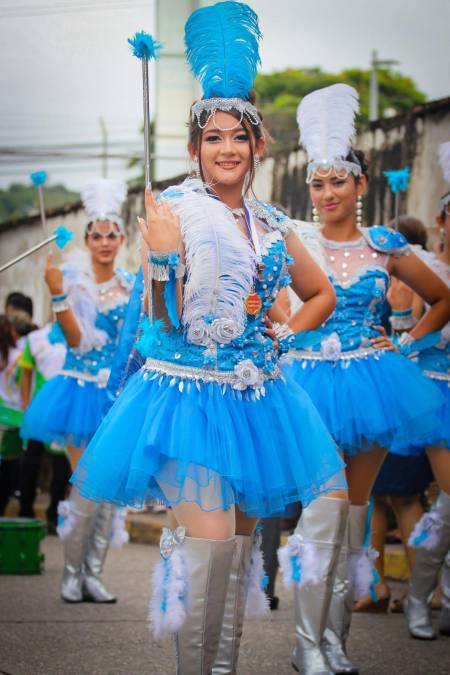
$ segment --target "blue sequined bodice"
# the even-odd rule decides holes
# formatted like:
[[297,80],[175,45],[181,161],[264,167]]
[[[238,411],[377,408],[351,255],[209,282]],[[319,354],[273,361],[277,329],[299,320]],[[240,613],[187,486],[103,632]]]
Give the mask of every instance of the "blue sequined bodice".
[[324,336],[329,335],[334,332],[338,334],[344,351],[370,346],[370,339],[381,334],[373,328],[382,324],[382,310],[389,282],[389,277],[383,269],[372,269],[364,272],[351,285],[344,287],[337,283],[333,279],[337,302],[335,311],[322,327]]
[[278,362],[278,352],[274,347],[272,339],[267,336],[263,318],[274,302],[280,289],[290,283],[287,267],[290,261],[282,235],[277,231],[269,232],[262,237],[262,269],[255,281],[255,291],[262,300],[262,308],[256,317],[248,315],[244,331],[236,338],[227,344],[220,344],[220,335],[214,351],[204,346],[190,343],[181,329],[162,334],[160,339],[147,351],[146,356],[157,360],[185,366],[222,371],[233,371],[240,362],[249,360],[259,369],[268,374],[274,371]]
[[[382,317],[386,295],[389,285],[389,274],[387,270],[389,255],[405,255],[409,250],[406,240],[398,233],[380,226],[361,230],[361,236],[358,240],[347,242],[333,242],[319,235],[324,250],[328,276],[335,289],[337,301],[336,310],[317,332],[323,337],[312,346],[312,351],[321,351],[326,359],[328,348],[330,358],[336,358],[338,353],[370,348],[371,339],[381,334],[373,327],[382,325]],[[333,335],[333,340],[324,345],[329,337]]]

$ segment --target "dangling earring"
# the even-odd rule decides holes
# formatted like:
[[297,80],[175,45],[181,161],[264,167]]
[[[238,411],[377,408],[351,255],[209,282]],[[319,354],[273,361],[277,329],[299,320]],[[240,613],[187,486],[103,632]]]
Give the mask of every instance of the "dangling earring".
[[254,158],[253,165],[254,163],[254,169],[256,172],[261,165],[261,163],[259,155],[255,155]]
[[314,205],[312,208],[312,218],[314,223],[319,223],[320,219],[319,213],[316,207]]
[[363,210],[362,197],[360,194],[357,198],[356,203],[356,223],[358,227],[362,224],[363,216]]
[[200,170],[198,157],[194,157],[194,159],[192,159],[191,166],[191,175],[194,175],[196,179],[200,178]]

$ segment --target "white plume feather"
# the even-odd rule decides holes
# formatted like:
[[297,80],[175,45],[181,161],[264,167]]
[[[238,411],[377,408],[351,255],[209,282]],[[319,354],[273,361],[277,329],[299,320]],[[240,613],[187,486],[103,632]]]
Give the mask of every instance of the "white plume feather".
[[81,198],[85,209],[91,221],[99,219],[104,219],[108,216],[115,214],[119,215],[123,201],[125,200],[127,193],[127,189],[126,185],[123,181],[114,179],[99,178],[91,181],[85,186],[81,193]]
[[352,141],[355,135],[354,118],[359,109],[358,93],[354,88],[344,84],[337,84],[314,91],[303,98],[298,107],[297,116],[300,132],[300,141],[307,152],[310,162],[322,162],[326,160],[329,164],[338,159],[345,159],[351,147]]
[[445,180],[450,183],[450,141],[442,143],[439,147],[439,163],[441,167],[443,174]]
[[236,226],[233,215],[222,202],[204,194],[187,190],[181,199],[170,199],[171,209],[180,216],[182,234],[185,246],[188,275],[184,294],[183,325],[186,327],[210,314],[223,318],[233,319],[238,324],[244,326],[245,318],[244,300],[251,291],[255,266],[254,254],[247,241]]

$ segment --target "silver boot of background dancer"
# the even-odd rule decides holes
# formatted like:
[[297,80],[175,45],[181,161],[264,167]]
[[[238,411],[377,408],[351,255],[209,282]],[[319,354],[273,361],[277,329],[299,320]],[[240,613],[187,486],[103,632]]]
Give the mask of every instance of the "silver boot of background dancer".
[[312,543],[316,546],[320,560],[321,579],[313,585],[295,586],[295,622],[296,644],[292,666],[303,675],[333,675],[322,650],[322,640],[327,620],[337,565],[346,527],[348,512],[348,500],[320,497],[315,500],[303,511],[295,532],[304,540]]
[[225,605],[224,615],[219,647],[212,671],[212,675],[236,675],[239,649],[242,633],[247,595],[249,570],[250,570],[253,536],[236,535],[236,546],[233,558]]
[[185,621],[180,631],[176,634],[177,668],[177,675],[210,675],[218,649],[224,614],[225,603],[233,556],[236,544],[234,537],[227,540],[209,540],[186,537],[184,543],[188,572],[187,612]]
[[431,617],[431,599],[438,582],[438,576],[445,558],[450,546],[450,496],[441,491],[431,510],[438,511],[441,521],[438,544],[431,550],[421,547],[417,549],[415,564],[411,575],[408,594],[404,604],[404,612],[410,634],[413,638],[427,640],[436,640],[436,633],[433,627]]
[[439,631],[441,635],[450,637],[450,550],[446,556],[442,570],[441,582],[443,598],[442,599],[442,607],[439,622]]
[[339,560],[327,624],[324,634],[323,648],[331,668],[335,675],[347,674],[358,675],[358,668],[349,659],[346,652],[346,642],[349,633],[352,615],[353,599],[352,586],[349,579],[348,562],[349,551],[353,550],[357,551],[363,544],[367,519],[368,505],[362,506],[350,505],[348,523],[345,538],[345,544],[342,548]]
[[70,518],[74,520],[70,533],[64,540],[64,567],[61,585],[61,596],[64,601],[70,603],[83,602],[83,595],[82,588],[84,560],[90,535],[92,531],[94,518],[99,508],[99,504],[82,497],[76,487],[72,487],[69,500],[70,506]]
[[101,579],[102,572],[110,541],[112,526],[112,522],[116,506],[112,504],[106,503],[101,503],[94,519],[93,528],[88,543],[84,563],[84,568],[82,580],[83,601],[99,603],[115,603],[117,599],[105,587]]

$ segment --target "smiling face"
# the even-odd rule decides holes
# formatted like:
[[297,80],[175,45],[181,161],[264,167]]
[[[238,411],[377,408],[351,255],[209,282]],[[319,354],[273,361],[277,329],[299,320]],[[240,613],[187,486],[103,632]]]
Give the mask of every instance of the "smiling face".
[[98,220],[89,226],[85,239],[85,243],[91,254],[92,262],[105,265],[112,263],[116,257],[120,247],[124,240],[124,238],[116,224],[110,221]]
[[357,197],[363,195],[367,185],[367,180],[362,174],[356,182],[353,174],[337,173],[333,170],[330,175],[324,176],[318,173],[314,174],[310,184],[310,194],[312,202],[319,213],[321,221],[325,224],[338,224],[345,221],[355,216],[356,203]]
[[244,120],[240,123],[233,115],[222,111],[217,111],[210,118],[199,139],[198,148],[193,143],[189,143],[189,152],[192,159],[199,158],[203,180],[213,186],[219,184],[225,186],[243,185],[247,174],[251,170],[254,155],[262,156],[264,149],[264,138],[256,139],[248,127],[249,123]]

